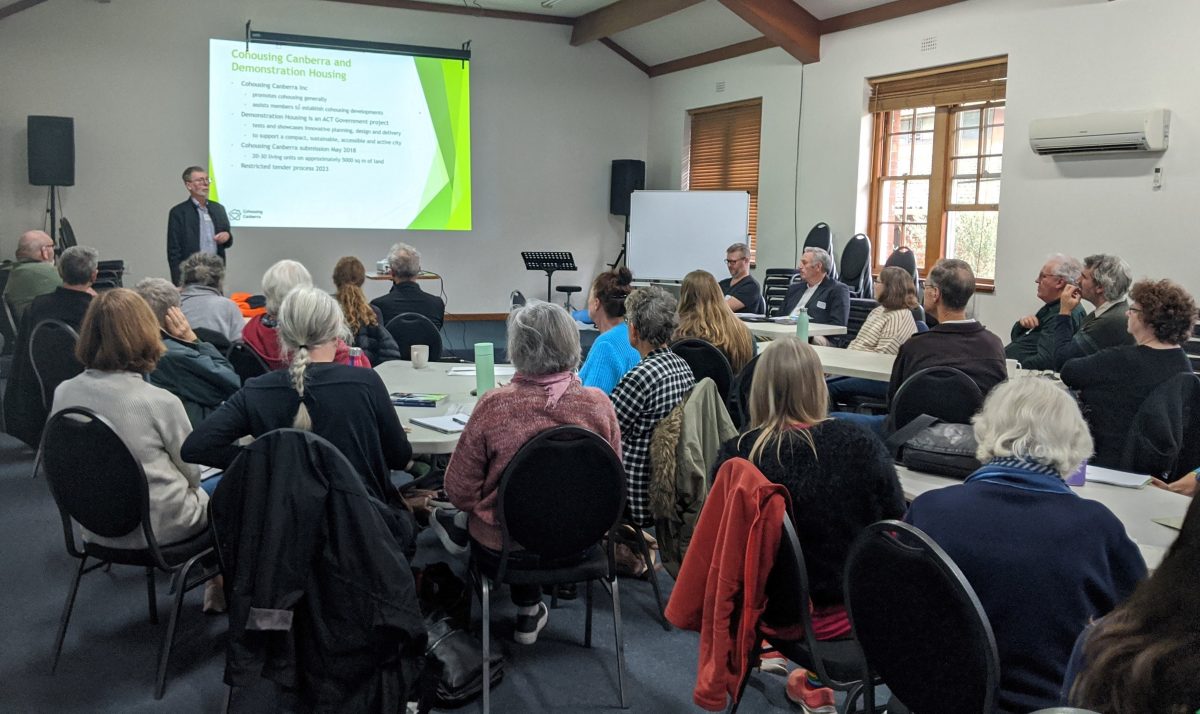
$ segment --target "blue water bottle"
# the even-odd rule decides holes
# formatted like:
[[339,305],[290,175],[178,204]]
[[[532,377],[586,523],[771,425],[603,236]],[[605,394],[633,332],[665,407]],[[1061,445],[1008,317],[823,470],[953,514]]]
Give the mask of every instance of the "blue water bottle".
[[474,348],[476,375],[477,384],[476,393],[480,399],[489,390],[495,387],[494,348],[492,343],[475,343]]
[[806,308],[800,308],[796,315],[796,336],[806,343],[809,338],[809,318]]

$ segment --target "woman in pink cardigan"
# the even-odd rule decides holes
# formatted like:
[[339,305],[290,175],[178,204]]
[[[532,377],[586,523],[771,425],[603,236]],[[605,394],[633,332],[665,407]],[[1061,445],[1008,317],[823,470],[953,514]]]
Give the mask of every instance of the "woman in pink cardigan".
[[[620,433],[612,403],[601,390],[582,386],[576,373],[581,355],[578,331],[571,317],[561,306],[534,300],[513,312],[508,319],[508,356],[517,371],[510,384],[487,392],[478,402],[461,436],[445,475],[444,488],[451,502],[469,516],[468,529],[472,540],[499,557],[501,534],[496,507],[501,476],[509,461],[524,444],[541,432],[562,425],[576,425],[594,431],[606,440],[620,457]],[[532,644],[549,617],[539,586],[512,586],[512,602],[519,607],[514,638],[520,644]]]

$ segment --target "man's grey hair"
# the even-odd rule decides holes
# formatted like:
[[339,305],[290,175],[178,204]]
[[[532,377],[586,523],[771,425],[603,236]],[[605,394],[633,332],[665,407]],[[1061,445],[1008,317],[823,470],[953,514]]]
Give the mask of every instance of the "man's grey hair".
[[92,283],[97,270],[99,254],[95,248],[84,246],[74,246],[65,250],[62,254],[59,261],[59,273],[65,285],[84,286]]
[[225,273],[225,263],[221,258],[211,253],[198,252],[193,254],[180,263],[181,286],[200,285],[221,290]]
[[200,166],[193,166],[186,167],[182,174],[182,181],[187,182],[191,181],[192,174],[199,172],[206,172],[206,169]]
[[930,271],[925,283],[938,289],[941,302],[949,309],[957,311],[965,309],[975,291],[975,276],[969,263],[960,259],[940,259]]
[[40,258],[41,250],[46,247],[54,247],[53,239],[46,233],[40,230],[32,230],[24,233],[19,238],[15,256],[18,260],[24,258]]
[[831,255],[823,249],[815,247],[806,247],[803,252],[806,254],[811,254],[815,263],[821,266],[825,274],[830,274],[833,270],[834,263]]
[[1052,275],[1062,278],[1068,283],[1078,285],[1079,280],[1083,269],[1083,265],[1078,259],[1059,253],[1048,256],[1046,263],[1055,265],[1051,271]]
[[750,249],[748,245],[742,242],[738,242],[731,245],[726,249],[726,253],[740,253],[742,257],[750,257]]
[[300,263],[293,260],[286,259],[277,262],[265,271],[262,281],[262,287],[266,300],[266,309],[269,315],[277,315],[284,298],[294,289],[298,287],[311,287],[313,283],[310,272]]
[[517,308],[509,314],[507,329],[507,347],[509,359],[520,373],[531,375],[543,375],[577,370],[581,360],[581,350],[578,329],[574,321],[564,308],[558,305],[537,300],[531,300],[525,305]]
[[420,254],[413,246],[403,243],[397,243],[391,249],[388,256],[388,262],[393,276],[406,279],[415,278],[420,272]]
[[170,308],[180,306],[180,295],[178,289],[166,279],[155,277],[141,279],[136,285],[135,290],[149,305],[161,327],[166,327],[165,317]]
[[678,324],[677,301],[671,294],[656,286],[650,286],[633,290],[626,299],[626,321],[632,325],[642,340],[656,347],[668,344]]
[[972,418],[977,445],[976,457],[983,463],[997,457],[1016,457],[1050,467],[1064,478],[1074,472],[1093,453],[1094,443],[1077,403],[1067,391],[1049,380],[1037,377],[1017,377],[1000,384],[990,392],[980,412]]
[[1103,254],[1087,256],[1084,260],[1085,267],[1092,270],[1092,281],[1103,290],[1105,301],[1118,301],[1125,297],[1132,283],[1133,278],[1131,269],[1127,262],[1118,256]]

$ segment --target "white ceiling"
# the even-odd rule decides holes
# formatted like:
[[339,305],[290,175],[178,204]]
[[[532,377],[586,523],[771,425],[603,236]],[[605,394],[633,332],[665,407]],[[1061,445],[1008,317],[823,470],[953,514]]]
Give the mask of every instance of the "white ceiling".
[[611,39],[648,65],[654,65],[760,37],[761,33],[740,18],[717,0],[706,0],[704,2],[651,22],[614,35]]

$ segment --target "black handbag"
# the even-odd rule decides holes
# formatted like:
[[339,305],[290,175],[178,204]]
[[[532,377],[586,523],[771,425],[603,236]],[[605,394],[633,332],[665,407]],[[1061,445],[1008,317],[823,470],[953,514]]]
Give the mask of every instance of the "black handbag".
[[917,471],[952,478],[963,479],[982,466],[976,455],[977,444],[972,425],[942,422],[935,417],[922,414],[892,434],[887,440],[886,444],[894,459],[908,468]]
[[[427,666],[440,671],[434,695],[435,707],[440,708],[456,708],[477,699],[482,693],[482,646],[480,641],[469,632],[458,627],[451,616],[434,616],[426,618],[429,645],[426,649]],[[498,643],[494,642],[491,654],[491,686],[498,684],[503,676],[504,655],[499,650]]]

